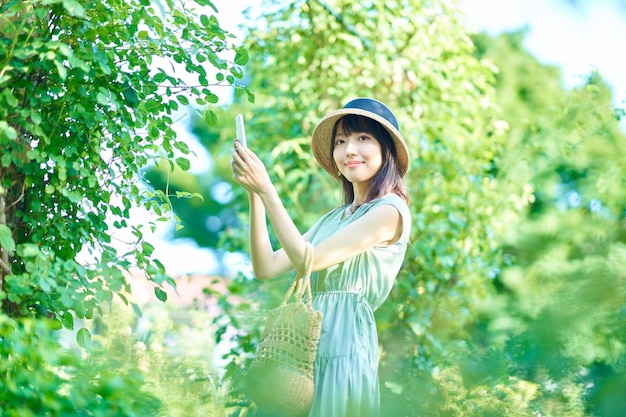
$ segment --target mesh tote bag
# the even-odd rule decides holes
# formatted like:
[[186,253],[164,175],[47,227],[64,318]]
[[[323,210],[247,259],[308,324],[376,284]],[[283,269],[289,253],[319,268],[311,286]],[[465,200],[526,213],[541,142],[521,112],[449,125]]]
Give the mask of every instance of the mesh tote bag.
[[259,409],[265,414],[276,416],[297,416],[308,412],[313,402],[314,390],[313,362],[316,356],[321,329],[322,313],[313,310],[311,300],[310,276],[313,264],[313,247],[307,242],[305,257],[305,267],[303,272],[298,272],[279,307],[270,311],[263,331],[256,355],[246,375],[246,386],[248,393]]

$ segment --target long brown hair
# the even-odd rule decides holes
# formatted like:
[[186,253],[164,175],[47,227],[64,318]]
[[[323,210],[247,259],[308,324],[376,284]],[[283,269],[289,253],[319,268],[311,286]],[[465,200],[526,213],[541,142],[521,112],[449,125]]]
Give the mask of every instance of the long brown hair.
[[[341,121],[344,133],[349,135],[354,132],[371,134],[381,144],[382,162],[381,167],[371,180],[368,194],[364,202],[370,202],[387,194],[394,193],[403,199],[408,203],[408,192],[406,186],[402,180],[398,166],[395,145],[388,131],[379,123],[374,120],[364,116],[356,115],[346,115],[337,121],[333,129],[330,153],[333,154],[337,127]],[[342,185],[344,204],[350,204],[354,199],[354,189],[352,183],[342,176],[338,178]]]

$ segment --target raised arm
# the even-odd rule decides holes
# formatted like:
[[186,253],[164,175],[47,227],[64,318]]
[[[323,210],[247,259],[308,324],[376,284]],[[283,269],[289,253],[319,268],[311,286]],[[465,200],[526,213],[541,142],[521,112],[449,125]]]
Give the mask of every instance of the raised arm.
[[[305,246],[308,236],[300,233],[285,208],[268,176],[266,169],[256,155],[248,149],[241,147],[236,141],[233,156],[233,178],[250,192],[250,252],[255,274],[259,279],[269,278],[303,266]],[[397,209],[389,205],[381,205],[370,210],[363,216],[316,246],[314,256],[314,270],[324,269],[350,258],[376,245],[386,245],[395,242],[400,236],[402,228],[402,219]],[[276,251],[272,248],[267,229],[266,215],[271,221],[282,248]]]
[[[306,239],[296,227],[279,198],[275,188],[271,182],[265,166],[255,154],[235,141],[232,162],[233,178],[249,192],[250,206],[250,254],[255,276],[260,279],[270,278],[295,268],[299,269],[303,268]],[[266,210],[283,249],[274,250],[271,245],[266,220]]]
[[[267,227],[265,207],[259,195],[255,193],[249,193],[250,207],[250,235],[249,250],[255,276],[259,279],[264,279],[271,278],[286,272],[294,268],[292,262],[283,249],[274,250],[271,244]],[[303,242],[306,237],[302,237]]]

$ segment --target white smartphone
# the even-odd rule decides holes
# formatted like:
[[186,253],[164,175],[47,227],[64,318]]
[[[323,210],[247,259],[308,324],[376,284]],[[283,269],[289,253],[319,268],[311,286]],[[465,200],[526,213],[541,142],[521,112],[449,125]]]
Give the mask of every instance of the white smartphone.
[[236,137],[242,145],[243,147],[247,147],[247,143],[245,129],[243,116],[242,114],[238,114],[235,118],[236,132]]

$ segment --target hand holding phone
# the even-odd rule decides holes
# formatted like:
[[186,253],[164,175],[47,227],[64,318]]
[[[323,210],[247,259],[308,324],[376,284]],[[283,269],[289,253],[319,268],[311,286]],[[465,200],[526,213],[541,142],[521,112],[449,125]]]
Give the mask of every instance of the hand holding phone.
[[236,137],[239,141],[243,147],[247,147],[247,143],[245,129],[243,116],[242,114],[238,114],[235,118],[236,132]]

